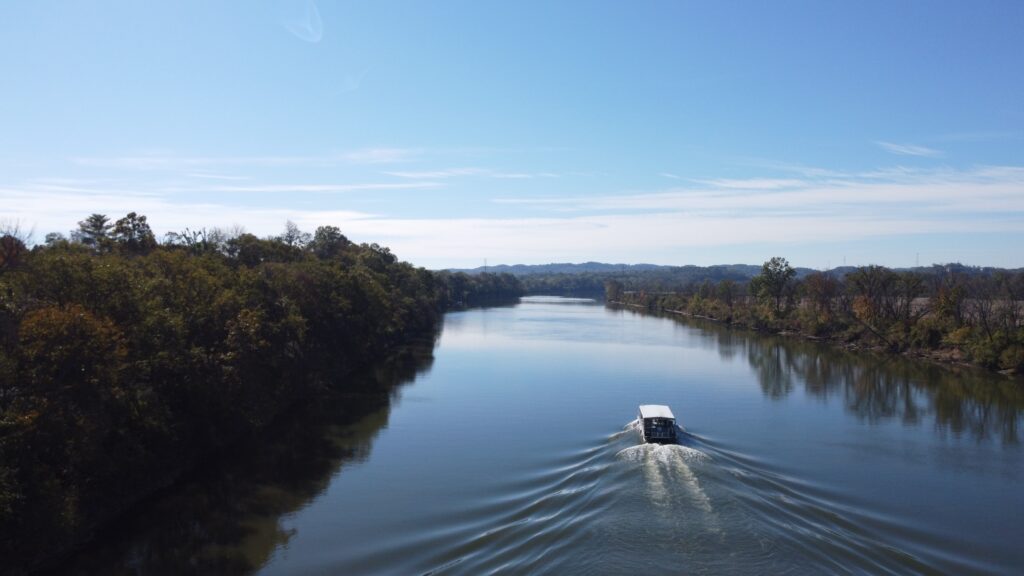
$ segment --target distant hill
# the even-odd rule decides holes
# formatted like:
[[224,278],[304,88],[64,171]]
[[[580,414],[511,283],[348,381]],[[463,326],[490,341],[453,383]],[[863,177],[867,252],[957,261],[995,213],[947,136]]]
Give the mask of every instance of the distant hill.
[[[555,263],[539,265],[499,265],[466,269],[454,269],[450,271],[475,275],[485,272],[510,274],[519,278],[527,294],[555,294],[599,297],[604,294],[605,283],[609,281],[619,282],[628,290],[640,290],[670,291],[707,282],[714,284],[727,280],[744,285],[761,272],[762,265],[739,264],[704,266],[689,265],[675,266],[648,264],[614,264],[594,262],[578,263]],[[1002,270],[993,268],[972,267],[956,263],[910,268],[894,269],[899,272],[912,272],[926,276],[940,275],[953,273],[969,277],[980,276],[990,276]],[[841,278],[859,269],[853,266],[843,266],[827,271],[831,275]],[[819,271],[808,268],[796,268],[796,278],[800,279]]]
[[[473,275],[485,272],[496,273],[508,273],[516,276],[598,274],[618,275],[633,273],[663,273],[675,276],[740,279],[749,279],[761,273],[762,265],[736,264],[704,266],[688,265],[678,266],[641,263],[637,264],[591,262],[580,263],[554,263],[535,265],[516,264],[512,265],[501,264],[492,266],[463,269],[448,269],[452,272],[461,272]],[[954,273],[970,276],[989,276],[998,272],[1020,272],[1024,269],[1008,269],[971,266],[958,263],[950,263],[906,268],[892,268],[898,272],[912,272],[921,274]],[[827,271],[834,276],[843,277],[857,270],[857,266],[840,266]],[[819,271],[810,268],[796,267],[798,279]]]
[[538,265],[526,265],[522,264],[508,265],[503,264],[499,265],[466,269],[451,269],[452,272],[463,272],[469,274],[477,274],[485,272],[496,273],[507,273],[519,276],[538,274],[569,274],[619,272],[629,272],[653,270],[670,267],[651,264],[613,264],[594,262],[585,262],[580,264],[568,263],[554,263]]
[[[579,264],[557,263],[539,265],[501,265],[451,271],[474,275],[486,272],[511,274],[521,279],[523,286],[528,294],[555,294],[589,296],[600,296],[604,294],[605,283],[612,280],[617,281],[632,289],[644,287],[661,290],[668,290],[705,281],[715,283],[726,279],[743,284],[761,272],[761,266],[738,264],[703,267],[694,265],[680,266],[669,266],[649,264],[612,264],[593,262]],[[807,269],[798,269],[798,277],[813,271]]]
[[[890,268],[895,272],[908,272],[925,276],[929,276],[955,274],[967,277],[990,277],[999,273],[1014,274],[1024,272],[1024,268],[1010,269],[991,267],[970,266],[959,263],[948,263],[946,264],[934,264],[930,266],[905,267],[901,268]],[[843,266],[829,270],[830,274],[842,278],[860,269],[854,266]]]
[[[517,276],[542,275],[607,274],[615,274],[645,272],[658,272],[675,275],[698,277],[722,277],[742,279],[750,279],[761,272],[761,265],[734,264],[726,265],[701,266],[691,265],[677,266],[640,263],[636,264],[586,262],[584,263],[555,263],[536,265],[515,264],[510,266],[505,264],[467,269],[449,269],[453,272],[463,272],[468,274],[493,273],[507,273]],[[796,268],[799,278],[815,271],[808,268]]]

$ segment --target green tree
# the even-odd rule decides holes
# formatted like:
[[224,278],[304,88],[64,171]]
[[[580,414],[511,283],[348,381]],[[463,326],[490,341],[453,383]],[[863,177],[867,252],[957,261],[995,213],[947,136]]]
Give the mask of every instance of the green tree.
[[738,291],[736,283],[731,280],[726,279],[719,282],[716,291],[717,298],[726,305],[730,312],[732,311]]
[[[306,249],[297,228],[290,246],[286,238],[261,239],[236,229],[226,234],[216,229],[170,235],[164,246],[156,246],[144,217],[131,213],[112,226],[106,216],[95,214],[82,221],[70,246],[55,234],[47,246],[25,251],[16,243],[19,265],[0,269],[0,553],[6,569],[15,573],[48,554],[63,554],[108,519],[205,455],[266,424],[289,405],[310,399],[326,386],[352,386],[344,376],[436,325],[441,312],[450,304],[445,276],[401,262],[384,246],[351,244],[336,227],[322,227]],[[510,275],[457,276],[467,281],[460,291],[467,302],[484,295],[519,295],[522,286]]]
[[20,350],[26,378],[23,384],[27,394],[45,396],[52,400],[53,396],[68,393],[80,399],[96,394],[98,390],[111,388],[125,355],[125,351],[119,331],[110,320],[97,317],[80,305],[75,304],[65,307],[46,307],[27,313],[20,326]]
[[774,257],[763,264],[761,273],[750,281],[751,290],[760,300],[773,303],[774,314],[778,315],[782,313],[782,304],[787,291],[792,288],[792,282],[796,274],[795,269],[791,267],[787,260],[782,257]]
[[322,226],[317,228],[311,241],[307,244],[306,248],[313,252],[316,256],[322,259],[326,259],[336,255],[349,244],[348,240],[341,232],[339,228],[332,226]]
[[44,240],[45,245],[50,248],[54,248],[62,245],[66,245],[67,241],[64,235],[58,232],[50,232],[45,235]]
[[605,293],[607,301],[619,301],[623,293],[623,287],[622,283],[615,280],[609,280],[605,282]]
[[226,242],[227,252],[234,255],[241,264],[248,266],[256,266],[262,263],[275,262],[291,262],[301,258],[302,253],[297,247],[289,245],[278,239],[261,239],[252,234],[245,233]]
[[73,233],[73,240],[90,247],[97,251],[107,249],[109,245],[109,235],[113,226],[110,222],[108,217],[102,214],[98,214],[94,213],[82,221],[78,222],[79,229]]
[[143,215],[138,215],[134,212],[130,212],[123,218],[115,222],[111,236],[112,240],[122,251],[133,254],[147,254],[156,247],[156,239],[147,221],[147,217]]

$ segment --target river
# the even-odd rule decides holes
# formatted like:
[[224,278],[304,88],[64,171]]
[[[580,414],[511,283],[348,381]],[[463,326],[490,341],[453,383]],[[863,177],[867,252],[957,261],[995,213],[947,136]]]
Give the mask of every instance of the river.
[[[1024,571],[1024,450],[1021,445],[1024,393],[1022,381],[966,369],[956,371],[895,357],[855,354],[792,338],[770,337],[608,308],[589,300],[533,297],[511,306],[448,313],[441,334],[364,376],[366,389],[389,391],[331,397],[284,421],[139,509],[57,572],[72,574],[152,574],[196,572],[278,574],[736,574],[887,573],[1010,574]],[[678,446],[642,445],[631,425],[639,403],[670,404],[683,429]]]

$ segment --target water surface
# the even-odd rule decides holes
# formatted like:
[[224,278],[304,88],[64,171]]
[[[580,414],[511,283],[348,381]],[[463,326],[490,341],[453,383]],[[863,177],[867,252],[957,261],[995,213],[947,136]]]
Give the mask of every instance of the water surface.
[[[529,297],[515,306],[448,313],[440,338],[365,376],[368,390],[383,384],[391,395],[350,395],[332,399],[281,425],[164,498],[158,499],[65,568],[67,572],[154,573],[189,571],[282,574],[616,574],[635,572],[716,574],[855,573],[1018,573],[1023,569],[1024,453],[1019,442],[1024,402],[1021,381],[969,371],[958,372],[891,357],[847,353],[794,339],[759,336],[606,308],[592,301]],[[641,445],[632,423],[638,404],[670,404],[684,429],[678,446]]]

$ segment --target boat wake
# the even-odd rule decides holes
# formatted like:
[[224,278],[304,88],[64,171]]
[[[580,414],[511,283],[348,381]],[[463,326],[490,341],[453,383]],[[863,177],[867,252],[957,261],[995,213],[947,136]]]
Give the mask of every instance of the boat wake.
[[675,444],[644,444],[620,450],[616,456],[620,461],[640,466],[646,483],[646,492],[652,504],[664,508],[687,505],[706,513],[712,513],[711,501],[701,486],[699,481],[691,466],[706,462],[709,458],[704,452],[688,447]]

